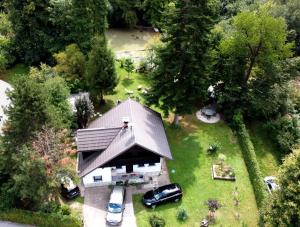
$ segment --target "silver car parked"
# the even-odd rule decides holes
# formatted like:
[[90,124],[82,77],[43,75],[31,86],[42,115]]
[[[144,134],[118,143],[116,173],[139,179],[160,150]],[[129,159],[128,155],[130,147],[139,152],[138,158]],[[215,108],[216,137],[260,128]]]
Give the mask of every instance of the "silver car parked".
[[123,212],[125,208],[125,203],[124,205],[125,197],[125,188],[121,186],[115,186],[112,191],[109,202],[107,205],[107,212],[106,221],[108,225],[118,225],[122,222]]

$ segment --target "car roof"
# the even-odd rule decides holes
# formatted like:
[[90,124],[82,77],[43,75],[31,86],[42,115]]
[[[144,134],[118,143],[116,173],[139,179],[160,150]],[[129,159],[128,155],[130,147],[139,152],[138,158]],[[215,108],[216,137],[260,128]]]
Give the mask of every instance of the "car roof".
[[170,185],[165,185],[158,188],[158,191],[162,192],[163,191],[166,193],[170,193],[174,191],[180,190],[180,187],[176,184],[168,184]]
[[109,204],[110,203],[122,204],[123,203],[124,193],[124,188],[120,186],[115,186],[110,196]]

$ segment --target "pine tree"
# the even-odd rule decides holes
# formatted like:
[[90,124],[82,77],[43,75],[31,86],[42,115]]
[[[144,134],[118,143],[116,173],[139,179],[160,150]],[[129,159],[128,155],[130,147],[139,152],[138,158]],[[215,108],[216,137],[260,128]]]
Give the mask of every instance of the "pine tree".
[[92,43],[92,48],[88,56],[88,60],[86,68],[86,78],[88,86],[91,92],[92,97],[97,98],[99,97],[101,103],[104,102],[103,96],[105,92],[113,90],[117,83],[117,78],[115,66],[114,61],[114,57],[112,52],[107,46],[107,42],[105,37],[96,36]]
[[214,23],[214,5],[208,0],[199,1],[197,0],[178,0],[174,11],[165,24],[165,33],[162,39],[164,45],[157,50],[156,65],[151,75],[152,81],[152,88],[148,100],[149,103],[160,107],[167,116],[171,110],[175,114],[174,123],[178,124],[178,115],[183,115],[191,112],[192,107],[197,99],[206,100],[207,90],[209,83],[209,79],[207,73],[207,69],[208,59],[207,52],[210,46],[210,30]]

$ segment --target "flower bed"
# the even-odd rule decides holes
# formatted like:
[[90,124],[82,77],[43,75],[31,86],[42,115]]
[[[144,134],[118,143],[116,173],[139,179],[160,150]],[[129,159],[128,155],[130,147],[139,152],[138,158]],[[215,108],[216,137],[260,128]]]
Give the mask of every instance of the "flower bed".
[[225,166],[227,165],[222,166],[221,164],[216,164],[212,166],[212,175],[213,179],[225,180],[234,181],[236,180],[234,170],[229,166]]

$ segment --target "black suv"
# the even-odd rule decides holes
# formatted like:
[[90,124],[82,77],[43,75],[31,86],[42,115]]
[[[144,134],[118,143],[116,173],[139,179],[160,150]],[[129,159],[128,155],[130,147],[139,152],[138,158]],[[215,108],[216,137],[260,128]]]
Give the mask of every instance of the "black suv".
[[157,189],[146,192],[143,197],[143,203],[145,206],[154,208],[157,206],[156,205],[168,202],[178,202],[182,197],[182,191],[181,187],[177,184],[168,184],[170,185],[165,185],[158,188]]
[[72,199],[80,195],[80,190],[78,186],[74,184],[74,182],[68,177],[63,177],[61,180],[61,195],[66,199]]

